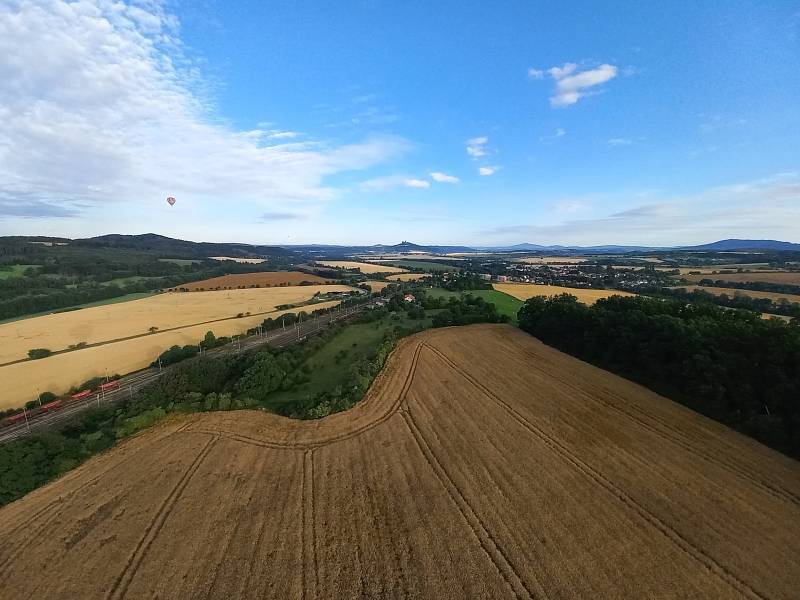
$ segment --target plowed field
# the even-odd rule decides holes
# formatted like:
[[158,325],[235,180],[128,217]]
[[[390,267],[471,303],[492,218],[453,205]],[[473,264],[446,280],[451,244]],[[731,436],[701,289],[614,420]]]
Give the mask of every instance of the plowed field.
[[293,421],[260,412],[208,413],[170,422],[88,462],[60,480],[0,510],[0,595],[9,598],[518,598],[796,598],[800,583],[800,469],[797,463],[638,386],[569,357],[506,325],[434,330],[403,340],[363,402],[352,410],[312,422]]

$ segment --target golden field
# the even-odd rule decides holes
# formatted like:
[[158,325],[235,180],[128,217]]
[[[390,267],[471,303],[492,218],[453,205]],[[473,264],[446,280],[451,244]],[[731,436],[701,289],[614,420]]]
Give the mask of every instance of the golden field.
[[0,364],[27,357],[28,349],[45,348],[55,352],[79,343],[93,344],[148,334],[149,327],[156,327],[161,331],[233,317],[240,313],[263,313],[275,310],[277,306],[298,303],[310,300],[316,292],[351,291],[350,287],[338,285],[319,285],[267,288],[258,288],[186,293],[167,293],[137,300],[42,316],[0,325]]
[[368,280],[363,283],[369,286],[372,292],[380,292],[391,283],[387,281],[382,281]]
[[0,509],[0,587],[3,598],[22,600],[103,598],[218,599],[424,599],[449,600],[611,599],[796,600],[800,573],[800,467],[799,463],[640,386],[564,354],[505,324],[436,329],[402,339],[362,401],[350,410],[311,421],[293,420],[263,411],[228,411],[176,416],[96,456],[63,477]]
[[[338,305],[339,301],[330,301],[292,309],[272,312],[267,315],[255,315],[184,327],[178,329],[96,346],[55,355],[44,359],[26,361],[0,367],[0,378],[4,383],[3,392],[0,396],[0,410],[21,406],[37,396],[37,391],[61,394],[93,377],[115,374],[125,374],[147,367],[162,352],[172,346],[199,343],[208,331],[213,331],[217,337],[237,335],[259,324],[267,317],[276,318],[283,314],[317,310]],[[77,313],[69,313],[77,317]]]
[[493,284],[493,289],[507,294],[524,301],[532,297],[539,296],[552,296],[567,293],[577,297],[580,302],[590,305],[594,304],[597,300],[615,295],[628,296],[634,296],[636,294],[615,290],[580,289],[546,285],[509,283],[511,284]]
[[353,269],[359,269],[363,274],[386,273],[402,273],[407,272],[403,269],[387,265],[382,265],[352,261],[337,261],[315,261],[317,265],[327,266],[332,268]]

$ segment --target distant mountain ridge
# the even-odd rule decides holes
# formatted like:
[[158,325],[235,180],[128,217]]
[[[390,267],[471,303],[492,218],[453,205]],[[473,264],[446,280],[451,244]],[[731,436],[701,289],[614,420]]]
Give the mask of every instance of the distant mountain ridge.
[[732,251],[736,250],[781,250],[800,251],[800,244],[774,240],[753,240],[727,239],[707,244],[689,247],[689,249],[700,250]]
[[479,252],[548,252],[564,254],[580,252],[601,254],[679,250],[692,251],[742,251],[747,250],[800,251],[800,244],[775,240],[726,239],[702,245],[665,247],[610,245],[585,246],[569,245],[544,245],[525,243],[503,246],[421,245],[404,240],[398,244],[347,245],[310,244],[306,245],[264,245],[237,243],[196,242],[171,238],[153,233],[135,235],[110,234],[89,238],[71,240],[67,238],[40,236],[12,236],[0,237],[0,241],[65,242],[79,246],[119,248],[156,252],[166,255],[193,257],[224,256],[247,258],[270,256],[287,256],[293,253],[324,254],[328,256],[347,256],[355,254],[432,253],[441,254]]
[[119,248],[148,251],[154,251],[165,254],[203,258],[211,256],[225,256],[241,258],[253,258],[265,256],[286,256],[288,251],[278,246],[255,245],[240,243],[229,243],[195,242],[171,238],[151,233],[136,235],[111,234],[89,238],[73,240],[72,244],[80,246]]

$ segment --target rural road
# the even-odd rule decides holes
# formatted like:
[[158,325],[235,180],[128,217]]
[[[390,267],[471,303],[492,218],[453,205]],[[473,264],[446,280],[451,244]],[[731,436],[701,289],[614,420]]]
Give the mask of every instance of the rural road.
[[[84,399],[72,402],[56,411],[43,414],[4,428],[0,433],[0,444],[12,441],[35,433],[39,433],[63,422],[91,406],[99,406],[104,403],[115,402],[126,396],[130,396],[174,367],[170,366],[160,370],[152,367],[128,374],[119,379],[119,388],[104,393],[98,392]],[[373,301],[352,307],[348,307],[347,312],[339,312],[321,316],[317,319],[312,319],[297,326],[291,326],[285,330],[275,330],[263,336],[257,335],[239,338],[224,346],[207,351],[206,354],[215,355],[245,351],[266,344],[279,348],[296,343],[316,334],[331,323],[351,318],[364,310],[376,306]]]

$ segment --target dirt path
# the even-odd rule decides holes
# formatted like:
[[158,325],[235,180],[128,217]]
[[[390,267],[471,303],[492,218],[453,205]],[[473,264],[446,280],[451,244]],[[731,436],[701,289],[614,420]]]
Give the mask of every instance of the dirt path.
[[508,326],[476,326],[427,332],[402,341],[363,402],[349,412],[305,423],[258,412],[207,413],[168,423],[90,461],[62,479],[0,510],[0,597],[17,598],[521,598],[794,598],[800,582],[800,466],[795,462],[636,385],[564,355]]

